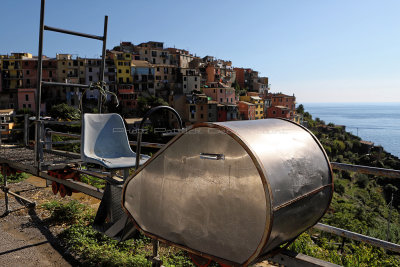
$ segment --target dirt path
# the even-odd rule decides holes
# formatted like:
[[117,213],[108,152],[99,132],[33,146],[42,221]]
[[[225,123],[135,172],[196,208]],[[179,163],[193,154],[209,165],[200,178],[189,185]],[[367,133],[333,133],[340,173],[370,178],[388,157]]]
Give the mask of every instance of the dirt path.
[[[46,226],[43,222],[43,218],[46,216],[45,211],[39,208],[29,209],[25,207],[13,197],[9,197],[11,213],[4,215],[5,209],[4,193],[0,190],[0,222],[0,266],[80,266],[77,261],[63,250],[56,236],[62,229],[53,229]],[[32,177],[23,182],[15,184],[10,184],[10,190],[16,192],[29,199],[36,201],[38,205],[49,200],[54,199],[62,200],[59,196],[54,196],[51,191],[50,187],[45,188],[45,180],[36,177]],[[74,194],[73,198],[83,201],[90,204],[96,204],[98,201],[86,196],[82,194]],[[66,197],[65,200],[71,200],[71,197]]]

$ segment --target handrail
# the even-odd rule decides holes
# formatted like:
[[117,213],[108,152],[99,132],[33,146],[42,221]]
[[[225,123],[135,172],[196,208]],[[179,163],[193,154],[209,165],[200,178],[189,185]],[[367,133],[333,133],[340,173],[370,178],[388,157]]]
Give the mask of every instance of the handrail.
[[157,106],[148,110],[142,119],[138,129],[137,143],[136,156],[136,171],[138,170],[139,166],[140,159],[141,145],[142,129],[145,122],[150,116],[150,115],[159,110],[164,109],[165,109],[172,112],[176,117],[178,121],[179,127],[179,129],[183,129],[183,123],[181,118],[179,114],[176,110],[171,107],[167,106]]
[[366,166],[358,165],[347,164],[343,163],[331,162],[331,165],[333,169],[349,171],[357,172],[361,173],[387,177],[394,178],[400,178],[400,170],[389,169]]
[[318,230],[336,235],[354,240],[364,242],[371,245],[376,246],[392,251],[399,253],[400,253],[400,245],[379,239],[364,235],[353,232],[332,226],[320,223],[317,223],[313,228]]

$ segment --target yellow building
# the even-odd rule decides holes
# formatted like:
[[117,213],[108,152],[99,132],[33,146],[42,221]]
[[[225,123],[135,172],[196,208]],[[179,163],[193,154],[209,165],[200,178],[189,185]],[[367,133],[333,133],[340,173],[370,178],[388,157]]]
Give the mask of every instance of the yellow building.
[[114,60],[114,61],[116,68],[116,73],[117,83],[120,84],[132,84],[133,80],[131,72],[131,62],[134,58],[132,54],[130,53],[121,52],[117,51],[111,51],[110,55]]
[[4,89],[17,89],[23,87],[23,72],[22,68],[23,60],[26,59],[32,58],[32,54],[28,53],[12,53],[10,56],[6,55],[0,57],[1,64],[0,62],[0,67],[2,71],[3,81],[2,85]]
[[251,103],[255,105],[255,119],[263,119],[264,117],[264,100],[261,98],[257,96],[240,96],[240,101],[243,101]]

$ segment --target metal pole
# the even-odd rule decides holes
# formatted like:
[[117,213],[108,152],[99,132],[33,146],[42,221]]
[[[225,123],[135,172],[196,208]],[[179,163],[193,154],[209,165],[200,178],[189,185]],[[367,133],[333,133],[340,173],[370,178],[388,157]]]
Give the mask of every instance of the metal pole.
[[159,247],[159,241],[155,239],[152,240],[153,248],[152,263],[152,267],[160,267],[162,265],[162,261],[159,259],[159,255],[158,251]]
[[7,173],[6,168],[7,168],[6,164],[2,164],[2,170],[4,186],[4,191],[3,189],[5,196],[5,205],[6,211],[5,209],[5,214],[8,214],[10,212],[9,207],[9,203],[7,183]]
[[[104,25],[103,41],[102,52],[102,58],[100,74],[100,82],[104,82],[105,63],[106,55],[106,46],[107,34],[108,20],[108,16],[105,16]],[[101,93],[99,91],[98,98],[98,112],[101,113],[102,97]]]
[[40,20],[39,37],[38,59],[37,74],[37,79],[36,102],[36,112],[35,135],[35,164],[40,165],[39,148],[41,144],[40,141],[40,127],[39,123],[40,121],[41,97],[42,75],[42,59],[43,43],[44,21],[45,4],[45,0],[41,0]]
[[24,145],[27,146],[29,145],[29,131],[28,133],[29,125],[29,116],[28,114],[24,114]]
[[390,205],[389,212],[387,227],[387,241],[390,242],[390,227],[391,213],[392,209],[393,197],[393,193],[392,191],[391,200],[389,204]]

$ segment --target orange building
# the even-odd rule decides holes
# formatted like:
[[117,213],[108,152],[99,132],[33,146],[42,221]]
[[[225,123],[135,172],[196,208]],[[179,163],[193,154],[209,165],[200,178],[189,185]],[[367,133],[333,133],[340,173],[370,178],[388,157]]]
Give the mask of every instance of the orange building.
[[239,101],[238,104],[239,113],[240,119],[245,120],[254,120],[256,119],[255,114],[256,109],[256,105],[245,101]]
[[267,117],[270,118],[283,118],[291,120],[294,120],[294,114],[289,108],[282,106],[271,106],[273,107],[269,107],[267,111]]

